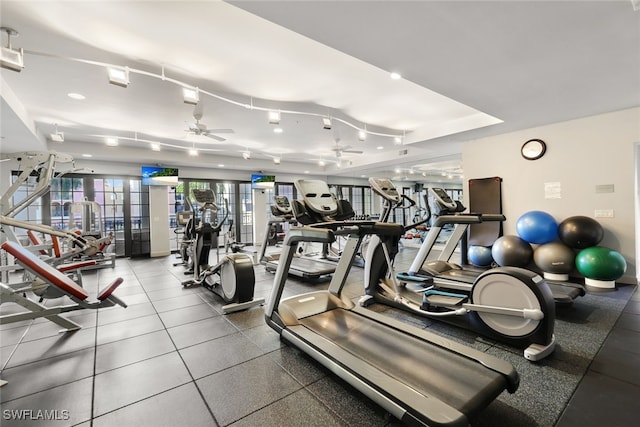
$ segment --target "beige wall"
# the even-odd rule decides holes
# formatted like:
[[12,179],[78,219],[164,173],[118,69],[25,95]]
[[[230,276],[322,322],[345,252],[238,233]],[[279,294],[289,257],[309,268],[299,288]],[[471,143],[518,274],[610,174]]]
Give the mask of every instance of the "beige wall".
[[[640,142],[640,108],[625,110],[466,142],[463,151],[463,162],[465,179],[499,176],[503,178],[503,207],[507,220],[505,224],[505,234],[515,234],[515,224],[520,215],[531,210],[541,210],[550,213],[559,222],[570,216],[579,215],[595,217],[595,210],[613,210],[614,218],[596,218],[606,231],[601,245],[618,250],[627,260],[627,271],[622,281],[636,284],[635,199],[635,145]],[[526,141],[533,138],[543,139],[547,145],[547,152],[540,160],[526,161],[520,154],[520,147]],[[560,186],[560,198],[548,198],[544,188],[550,183]],[[603,185],[613,185],[614,192],[598,193],[595,188]]]

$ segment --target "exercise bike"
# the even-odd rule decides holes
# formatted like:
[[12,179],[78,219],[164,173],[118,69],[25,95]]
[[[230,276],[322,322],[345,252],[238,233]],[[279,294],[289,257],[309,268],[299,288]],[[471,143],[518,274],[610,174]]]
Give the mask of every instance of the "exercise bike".
[[[444,321],[516,347],[524,347],[523,357],[532,361],[541,360],[553,352],[556,342],[553,334],[555,319],[555,304],[549,287],[539,275],[531,271],[513,267],[498,267],[481,273],[467,289],[447,290],[434,285],[433,276],[403,276],[403,282],[399,281],[394,271],[393,261],[398,249],[383,244],[377,236],[373,236],[365,256],[365,294],[358,302],[363,307],[375,302],[386,304],[424,316]],[[381,221],[387,221],[393,209],[406,207],[407,197],[399,194],[393,184],[387,179],[370,178],[369,182],[373,191],[384,199],[384,208]]]
[[[213,189],[194,189],[192,192],[201,214],[199,225],[195,228],[196,236],[193,249],[193,278],[182,283],[184,287],[200,285],[220,296],[227,304],[222,307],[223,314],[243,310],[264,303],[264,298],[254,299],[255,275],[251,258],[244,254],[235,253],[225,255],[220,261],[219,256],[218,238],[221,230],[228,216],[228,202],[225,198],[224,218],[220,221],[217,220],[218,207]],[[218,257],[216,265],[209,265],[210,250],[214,246]]]

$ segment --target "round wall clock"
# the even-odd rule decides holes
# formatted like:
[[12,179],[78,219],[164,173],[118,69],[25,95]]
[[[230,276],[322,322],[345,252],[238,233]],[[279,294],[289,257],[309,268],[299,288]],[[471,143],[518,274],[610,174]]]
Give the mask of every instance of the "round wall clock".
[[545,142],[539,139],[530,139],[523,144],[521,148],[521,153],[524,158],[528,160],[535,160],[541,158],[545,154],[546,150],[546,146]]

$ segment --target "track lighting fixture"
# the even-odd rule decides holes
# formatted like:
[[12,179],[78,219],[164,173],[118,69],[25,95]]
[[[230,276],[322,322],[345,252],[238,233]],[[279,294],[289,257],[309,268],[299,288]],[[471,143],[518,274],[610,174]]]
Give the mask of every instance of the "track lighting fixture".
[[279,157],[273,157],[273,163],[277,165],[281,164],[281,158]]
[[13,36],[18,37],[18,31],[8,27],[0,27],[0,31],[7,34],[7,46],[0,47],[0,67],[19,72],[24,68],[23,49],[13,50],[11,44],[11,37]]
[[57,124],[55,124],[55,129],[54,133],[51,133],[50,136],[50,140],[53,142],[61,143],[64,142],[64,136],[63,132],[59,132],[57,126]]
[[115,67],[109,67],[108,69],[109,83],[126,88],[129,84],[129,71],[128,67],[121,68]]
[[193,105],[197,105],[199,101],[199,91],[198,87],[194,88],[183,87],[183,99],[184,103]]
[[197,149],[193,148],[192,147],[189,151],[189,155],[192,156],[197,156],[198,154],[198,153]]
[[[342,118],[319,113],[291,110],[283,110],[273,109],[273,103],[269,108],[254,104],[254,98],[249,95],[248,100],[234,99],[204,90],[167,75],[163,66],[161,73],[156,73],[120,65],[107,63],[86,59],[61,56],[49,53],[30,51],[25,52],[29,55],[45,57],[50,57],[106,68],[108,72],[109,83],[123,87],[128,87],[130,80],[130,74],[136,74],[160,80],[180,87],[183,92],[183,101],[188,104],[197,105],[200,100],[200,94],[204,94],[210,97],[239,107],[262,111],[268,113],[269,124],[280,125],[282,114],[298,115],[321,118],[324,129],[330,130],[336,122],[340,123],[356,130],[360,141],[365,141],[367,134],[389,138],[394,138],[397,144],[398,138],[405,142],[405,135],[400,136],[396,133],[386,133],[367,130],[366,124],[362,129],[358,124]],[[0,47],[0,67],[20,72],[24,67],[23,59],[24,51],[20,49],[13,49],[11,45],[11,37],[17,36],[19,32],[4,26],[0,28],[0,33],[7,33],[7,44]],[[64,142],[64,133],[57,131],[49,135],[52,142]],[[164,143],[151,144],[152,141],[144,141],[135,139],[136,142],[143,142],[156,151],[162,146],[172,146]],[[107,145],[113,146],[118,145],[118,138],[108,138]],[[67,94],[74,99],[84,99],[84,95],[76,94]],[[275,133],[282,133],[283,129],[276,125],[273,129]],[[190,155],[197,155],[198,151],[194,147],[190,151]],[[274,158],[274,163],[279,165],[278,158]],[[325,166],[325,162],[320,160],[320,166]],[[123,136],[122,139],[130,139]]]
[[279,124],[281,119],[281,115],[280,111],[269,111],[268,115],[269,123],[271,124],[275,124],[275,125]]
[[118,138],[116,137],[107,137],[106,140],[106,145],[111,146],[118,146]]
[[242,157],[246,160],[250,159],[251,157],[251,153],[249,151],[245,151],[242,153]]
[[156,143],[151,143],[151,147],[152,151],[160,151],[160,144]]

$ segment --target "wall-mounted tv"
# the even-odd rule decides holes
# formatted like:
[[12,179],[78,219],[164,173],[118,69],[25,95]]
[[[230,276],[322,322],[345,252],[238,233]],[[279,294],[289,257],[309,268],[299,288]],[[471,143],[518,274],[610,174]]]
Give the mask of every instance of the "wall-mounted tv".
[[178,183],[178,169],[176,168],[149,166],[142,166],[142,184],[151,186],[155,185],[164,186],[176,186]]
[[251,179],[251,189],[273,189],[275,185],[275,177],[276,176],[272,175],[252,174]]

